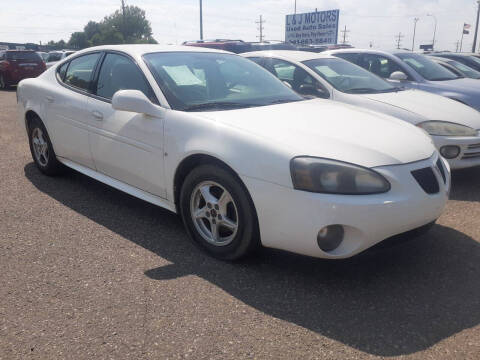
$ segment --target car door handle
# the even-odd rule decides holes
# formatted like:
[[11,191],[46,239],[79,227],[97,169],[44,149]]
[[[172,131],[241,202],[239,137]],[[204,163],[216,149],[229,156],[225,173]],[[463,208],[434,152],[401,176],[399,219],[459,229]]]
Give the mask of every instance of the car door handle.
[[95,119],[95,120],[99,121],[103,120],[103,114],[97,111],[92,111],[92,115]]
[[52,96],[46,96],[46,100],[50,103],[53,103],[54,101],[54,97]]

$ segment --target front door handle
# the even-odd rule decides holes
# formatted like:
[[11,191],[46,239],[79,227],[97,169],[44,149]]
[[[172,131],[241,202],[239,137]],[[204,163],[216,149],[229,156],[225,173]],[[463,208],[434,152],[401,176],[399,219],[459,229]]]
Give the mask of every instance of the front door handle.
[[97,111],[92,111],[92,115],[95,119],[95,120],[99,121],[103,120],[103,114]]

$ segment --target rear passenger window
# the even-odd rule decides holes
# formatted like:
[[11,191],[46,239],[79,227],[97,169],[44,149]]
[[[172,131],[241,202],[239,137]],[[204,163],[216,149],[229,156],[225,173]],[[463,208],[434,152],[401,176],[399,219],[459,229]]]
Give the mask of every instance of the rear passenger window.
[[93,54],[85,55],[72,60],[69,65],[64,79],[64,83],[77,88],[88,91],[91,87],[94,69],[97,62],[100,56],[100,53],[95,53]]
[[151,89],[140,70],[134,62],[122,55],[109,53],[106,56],[104,60],[99,74],[96,92],[97,95],[110,100],[116,92],[120,90],[138,90],[142,92],[151,100],[155,102],[155,98]]

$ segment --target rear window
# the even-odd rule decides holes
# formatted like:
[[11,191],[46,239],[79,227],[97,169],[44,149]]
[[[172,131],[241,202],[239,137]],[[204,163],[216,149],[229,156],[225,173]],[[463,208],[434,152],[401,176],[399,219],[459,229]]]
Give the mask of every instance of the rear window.
[[50,53],[49,52],[46,62],[50,62],[59,61],[62,59],[62,53],[52,53],[54,52]]
[[6,56],[7,60],[23,60],[36,61],[40,61],[42,60],[40,56],[35,52],[14,51],[10,51],[6,53]]

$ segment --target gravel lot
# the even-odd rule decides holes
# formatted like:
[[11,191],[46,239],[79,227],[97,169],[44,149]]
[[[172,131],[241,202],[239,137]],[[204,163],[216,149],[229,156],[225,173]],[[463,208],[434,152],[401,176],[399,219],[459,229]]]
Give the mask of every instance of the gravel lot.
[[190,243],[179,219],[173,214],[117,191],[72,171],[60,178],[47,178],[38,172],[32,162],[25,137],[16,121],[15,91],[0,92],[0,359],[32,358],[41,359],[91,359],[95,358],[130,359],[348,359],[396,356],[411,359],[478,359],[480,349],[480,169],[467,170],[454,174],[451,199],[444,214],[429,234],[411,242],[384,249],[375,249],[349,260],[337,262],[318,260],[270,250],[266,250],[241,263],[224,263],[209,258]]

